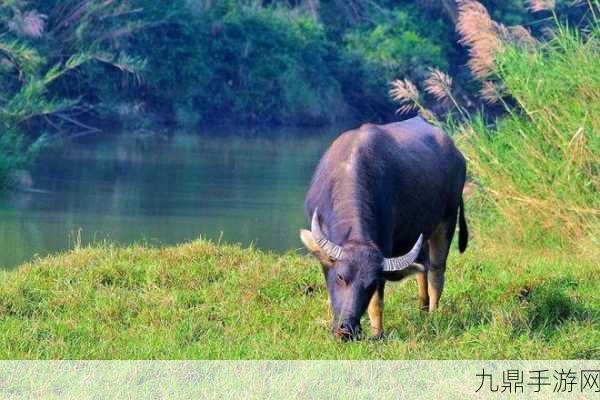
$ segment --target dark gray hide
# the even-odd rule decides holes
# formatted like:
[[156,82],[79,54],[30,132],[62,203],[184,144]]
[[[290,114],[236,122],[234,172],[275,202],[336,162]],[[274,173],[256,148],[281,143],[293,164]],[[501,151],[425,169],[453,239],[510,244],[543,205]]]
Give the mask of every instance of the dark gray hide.
[[[401,256],[411,250],[421,233],[425,238],[417,262],[427,269],[442,269],[441,285],[447,252],[454,233],[459,210],[461,218],[459,245],[461,252],[465,250],[468,236],[462,208],[462,192],[465,181],[466,168],[464,158],[447,135],[421,118],[417,117],[405,121],[384,125],[365,124],[358,129],[345,132],[334,141],[320,161],[307,194],[305,206],[310,222],[316,208],[322,232],[327,239],[343,248],[344,256],[343,260],[325,260],[313,251],[322,262],[334,318],[333,329],[341,337],[352,338],[360,334],[360,320],[373,296],[383,296],[383,285],[386,280],[399,280],[417,271],[417,266],[390,273],[382,271],[382,259]],[[442,249],[433,262],[428,255],[432,235],[445,238],[435,246]]]

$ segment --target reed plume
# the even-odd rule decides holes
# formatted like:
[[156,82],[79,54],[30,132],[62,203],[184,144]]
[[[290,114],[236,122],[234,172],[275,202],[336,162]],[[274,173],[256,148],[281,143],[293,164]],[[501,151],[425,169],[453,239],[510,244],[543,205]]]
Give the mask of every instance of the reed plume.
[[489,15],[488,11],[483,5],[476,1],[468,0],[464,0],[459,2],[459,12],[457,24],[457,30],[460,36],[459,43],[468,47],[469,56],[469,60],[467,64],[473,75],[480,79],[484,79],[491,74],[494,66],[494,54],[502,45],[497,33],[499,29]]
[[424,83],[425,83],[425,90],[428,94],[432,95],[435,99],[443,103],[447,103],[451,99],[452,95],[452,86],[453,82],[451,77],[447,74],[439,70],[434,68],[430,68],[428,76]]
[[490,104],[496,104],[500,102],[502,98],[501,92],[498,87],[497,84],[491,81],[483,81],[480,91],[480,95],[483,100]]
[[41,37],[45,28],[47,16],[34,10],[29,11],[22,13],[18,9],[14,9],[14,16],[8,23],[9,30],[21,36],[35,39]]
[[404,114],[419,108],[421,103],[420,98],[420,94],[417,88],[410,80],[406,79],[402,80],[398,79],[391,83],[392,88],[389,93],[393,100],[401,104],[397,111]]
[[537,40],[531,35],[530,31],[521,25],[517,25],[509,28],[510,34],[509,41],[518,46],[522,48],[532,48],[537,44]]
[[476,78],[483,80],[489,77],[493,71],[495,54],[502,49],[504,44],[509,43],[524,47],[534,45],[536,42],[527,29],[519,25],[509,28],[492,20],[486,8],[476,0],[460,0],[458,4],[458,13],[457,30],[460,36],[459,43],[468,47],[469,59],[467,65]]
[[527,2],[527,6],[528,10],[534,13],[539,12],[552,10],[554,9],[556,5],[555,0],[528,0]]

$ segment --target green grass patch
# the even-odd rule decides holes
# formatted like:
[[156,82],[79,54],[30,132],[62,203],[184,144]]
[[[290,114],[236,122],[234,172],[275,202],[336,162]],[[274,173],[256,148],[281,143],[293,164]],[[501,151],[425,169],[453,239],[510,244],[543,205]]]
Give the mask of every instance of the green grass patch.
[[386,340],[339,343],[329,332],[327,297],[320,268],[311,258],[294,253],[281,256],[232,245],[218,245],[202,240],[161,249],[138,246],[122,248],[107,245],[81,249],[35,261],[14,272],[4,272],[0,284],[0,358],[53,359],[430,359],[512,358],[551,359],[600,358],[600,284],[597,266],[593,260],[575,260],[567,255],[504,251],[477,242],[465,255],[452,254],[447,275],[447,285],[439,311],[431,315],[418,311],[416,281],[388,284],[384,320],[388,336]]

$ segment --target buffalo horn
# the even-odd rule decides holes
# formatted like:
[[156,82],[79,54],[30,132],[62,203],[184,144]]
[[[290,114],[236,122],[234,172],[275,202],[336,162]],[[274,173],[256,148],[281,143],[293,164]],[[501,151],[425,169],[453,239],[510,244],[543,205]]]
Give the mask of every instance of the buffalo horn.
[[422,233],[413,247],[407,254],[394,258],[385,258],[383,262],[383,271],[388,272],[400,271],[406,268],[412,264],[416,259],[419,254],[421,247],[423,239]]
[[316,242],[325,252],[331,259],[335,260],[339,260],[343,258],[343,251],[342,247],[337,245],[326,238],[321,229],[318,214],[318,207],[314,211],[311,224],[311,230],[313,237]]

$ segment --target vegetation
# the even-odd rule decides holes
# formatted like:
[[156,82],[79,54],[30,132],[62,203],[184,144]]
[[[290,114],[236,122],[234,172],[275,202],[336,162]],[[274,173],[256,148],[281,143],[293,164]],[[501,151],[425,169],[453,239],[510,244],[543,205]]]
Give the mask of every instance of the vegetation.
[[[94,0],[42,1],[9,0],[0,6],[0,145],[3,151],[0,162],[0,185],[5,186],[14,169],[26,167],[41,147],[65,136],[77,136],[100,131],[103,127],[123,124],[135,130],[170,124],[226,123],[325,124],[341,118],[377,121],[392,119],[396,108],[386,94],[390,80],[398,78],[423,82],[432,66],[453,76],[458,98],[472,110],[482,106],[478,85],[473,84],[465,67],[467,52],[457,41],[455,31],[458,9],[455,1],[425,1],[354,0],[350,1],[284,0],[171,1],[167,3],[143,0],[102,1]],[[510,25],[523,24],[536,36],[544,36],[550,14],[544,1],[515,1],[506,2],[484,1],[493,18]],[[576,6],[569,0],[555,2],[556,16],[584,26],[590,14],[582,1]]]
[[492,126],[487,125],[481,117],[475,118],[462,137],[461,146],[468,158],[471,171],[486,198],[501,215],[506,223],[501,229],[524,242],[533,241],[549,246],[574,246],[579,252],[593,252],[597,250],[600,224],[600,205],[598,171],[600,154],[600,29],[596,29],[586,41],[573,31],[565,29],[553,40],[535,50],[521,51],[513,47],[507,48],[497,59],[496,75],[505,91],[516,104],[516,109]]
[[218,359],[354,359],[358,358],[395,359],[465,358],[510,359],[597,359],[600,355],[600,303],[596,259],[578,258],[576,265],[571,254],[549,253],[542,249],[508,250],[475,238],[473,247],[464,255],[452,254],[442,308],[434,316],[419,312],[415,280],[387,286],[384,319],[388,334],[387,340],[340,343],[331,336],[327,314],[327,299],[320,268],[312,259],[292,253],[281,257],[256,250],[198,241],[170,248],[155,249],[139,246],[120,248],[105,246],[78,249],[68,254],[43,259],[24,266],[17,273],[5,273],[0,284],[0,358],[67,358],[71,359],[144,358],[179,359],[201,358]]
[[[467,207],[473,237],[468,252],[460,256],[452,250],[441,309],[431,316],[418,310],[415,281],[388,285],[384,320],[388,335],[385,341],[336,342],[329,332],[326,294],[317,262],[294,252],[281,256],[236,246],[215,244],[201,240],[161,250],[138,245],[125,248],[102,245],[33,261],[12,273],[4,273],[0,283],[0,358],[103,358],[318,359],[478,358],[497,359],[597,359],[600,355],[600,282],[596,279],[598,266],[598,136],[600,77],[597,28],[584,38],[563,28],[551,42],[533,47],[504,46],[487,78],[504,91],[497,101],[506,102],[509,113],[491,127],[480,117],[456,128],[459,146],[466,153],[476,186],[468,198]],[[450,93],[451,82],[446,82],[440,91]]]
[[[173,3],[172,12],[144,33],[112,49],[113,58],[99,56],[92,51],[37,63],[37,69],[17,68],[18,60],[38,57],[16,39],[11,48],[13,77],[2,82],[11,98],[1,99],[6,126],[0,144],[13,164],[23,163],[23,150],[36,147],[17,133],[45,126],[41,116],[55,123],[84,99],[100,114],[101,104],[111,101],[138,101],[137,90],[146,96],[140,112],[164,103],[183,121],[198,108],[210,115],[238,115],[245,120],[260,120],[270,114],[276,123],[305,118],[320,121],[320,107],[331,107],[344,97],[347,107],[355,107],[353,94],[373,85],[373,91],[365,90],[365,98],[381,89],[367,71],[407,74],[394,82],[392,93],[404,112],[419,112],[436,121],[450,109],[447,125],[468,159],[471,178],[467,207],[473,239],[466,255],[451,254],[441,309],[431,316],[418,310],[415,281],[388,285],[384,320],[388,335],[386,340],[338,344],[329,333],[325,289],[317,262],[293,252],[283,256],[200,240],[175,247],[157,249],[139,245],[121,248],[105,244],[35,260],[12,273],[4,272],[0,284],[0,358],[278,358],[381,358],[596,359],[600,357],[600,283],[597,278],[600,205],[598,174],[600,147],[600,31],[593,1],[582,31],[560,27],[543,40],[520,28],[511,28],[493,18],[505,18],[506,24],[527,23],[528,17],[512,14],[509,7],[488,10],[476,1],[463,1],[460,7],[439,10],[433,5],[393,7],[383,0],[375,12],[371,8],[374,3],[355,0],[351,12],[345,8],[333,12],[329,3],[312,2],[261,6],[222,1],[219,6],[203,6],[198,25],[177,23],[178,2]],[[129,65],[166,71],[143,79],[134,90],[109,99],[112,89],[98,89],[93,100],[84,96],[100,69],[116,67],[123,51],[142,48],[149,53],[124,56]],[[437,12],[456,22],[460,41],[467,51],[461,55],[439,43],[443,24],[426,33],[406,15]],[[392,39],[399,35],[419,50],[414,59],[436,68],[422,71],[407,67],[403,60],[409,52]],[[453,69],[452,53],[466,63],[475,81],[469,87]],[[156,59],[142,40],[158,35],[169,44]],[[174,44],[185,34],[203,53],[196,54]],[[484,110],[503,110],[504,115],[476,113],[475,99],[491,102]],[[527,5],[539,12],[547,12],[547,2],[531,1]],[[114,15],[136,15],[136,3]],[[47,102],[34,108],[21,99],[30,98]],[[272,99],[254,98],[262,90],[267,90]],[[343,38],[342,46],[332,48],[333,38]],[[136,68],[123,67],[129,76],[137,76]],[[176,80],[168,76],[171,67],[178,75]],[[312,95],[322,102],[313,109]],[[444,105],[442,110],[431,106],[435,101]],[[394,23],[377,20],[387,15]],[[321,21],[336,22],[328,29]],[[348,64],[359,68],[348,73]]]
[[[523,242],[541,242],[549,246],[577,247],[577,251],[593,251],[600,226],[600,208],[597,170],[600,160],[599,114],[600,96],[600,20],[594,17],[585,34],[559,24],[551,40],[540,42],[521,30],[510,29],[492,20],[486,9],[477,1],[469,0],[460,4],[457,24],[462,43],[468,47],[470,56],[468,65],[474,75],[481,83],[482,96],[489,102],[501,105],[507,114],[490,123],[489,117],[480,113],[473,116],[455,95],[452,78],[438,70],[433,69],[423,86],[430,96],[455,108],[462,122],[449,118],[445,129],[455,132],[461,148],[467,157],[473,181],[479,188],[482,203],[489,211],[499,213],[506,226],[493,219],[497,230],[509,232],[510,238]],[[400,111],[416,109],[437,124],[442,124],[425,105],[422,95],[412,82],[406,79],[394,81],[391,94],[401,105]]]
[[[114,46],[104,43],[111,37],[119,34],[124,29],[115,21],[104,22],[111,13],[118,12],[119,8],[106,1],[104,6],[68,1],[52,1],[38,2],[37,8],[31,8],[30,4],[17,0],[4,2],[0,9],[0,88],[2,94],[0,101],[0,185],[4,186],[9,183],[11,170],[26,166],[44,144],[52,132],[74,132],[80,134],[100,131],[81,119],[82,115],[90,118],[94,102],[90,98],[96,93],[90,83],[115,79],[104,68],[136,74],[141,69],[143,62],[120,53]],[[93,62],[104,66],[91,69],[87,65]]]

